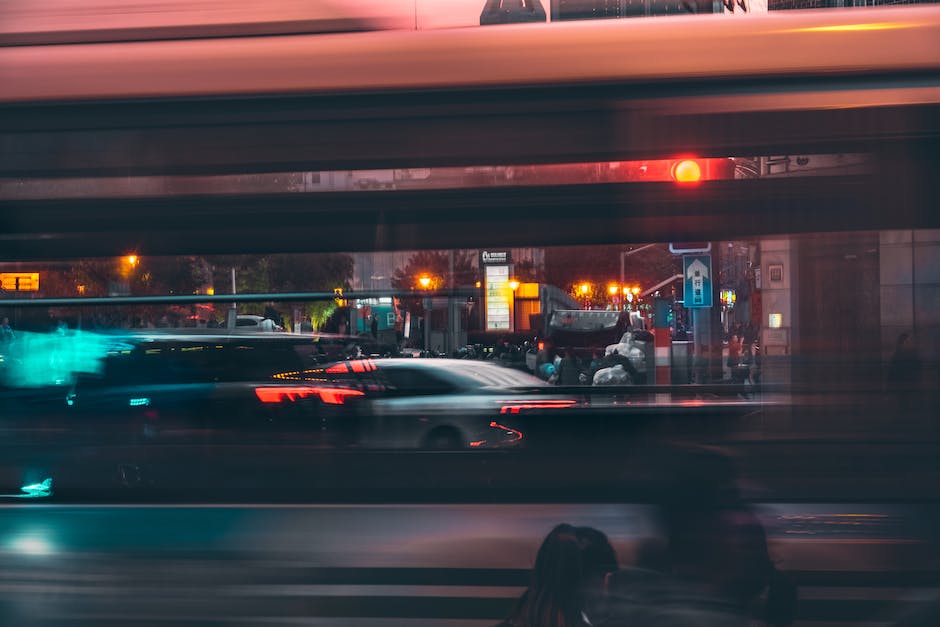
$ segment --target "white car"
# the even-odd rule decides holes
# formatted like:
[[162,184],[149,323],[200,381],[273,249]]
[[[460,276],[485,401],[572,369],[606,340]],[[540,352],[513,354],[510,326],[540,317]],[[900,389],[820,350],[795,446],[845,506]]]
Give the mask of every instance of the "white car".
[[575,400],[556,397],[545,382],[529,374],[496,365],[473,360],[405,359],[365,359],[337,362],[304,373],[307,384],[329,385],[357,390],[356,396],[344,397],[342,410],[350,420],[356,420],[359,446],[370,448],[472,449],[513,447],[521,444],[525,434],[513,426],[513,417],[529,408],[568,407],[576,404]]
[[283,329],[272,320],[258,315],[238,315],[236,318],[236,329],[256,332],[258,331],[267,332],[282,331]]

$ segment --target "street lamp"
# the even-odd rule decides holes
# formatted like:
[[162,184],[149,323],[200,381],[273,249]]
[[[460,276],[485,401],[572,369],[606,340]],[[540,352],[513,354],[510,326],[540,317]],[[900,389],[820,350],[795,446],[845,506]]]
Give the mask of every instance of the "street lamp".
[[508,285],[510,289],[514,291],[518,289],[520,285],[520,281],[514,278],[508,281]]
[[431,282],[431,277],[425,274],[419,277],[418,281],[422,289],[429,289]]
[[126,255],[125,260],[130,267],[136,267],[139,261],[137,254]]
[[588,282],[583,282],[577,286],[577,292],[579,296],[583,299],[583,306],[585,309],[589,309],[590,302],[591,286]]
[[608,288],[609,293],[612,297],[618,294],[620,290],[619,286],[615,284],[611,284]]

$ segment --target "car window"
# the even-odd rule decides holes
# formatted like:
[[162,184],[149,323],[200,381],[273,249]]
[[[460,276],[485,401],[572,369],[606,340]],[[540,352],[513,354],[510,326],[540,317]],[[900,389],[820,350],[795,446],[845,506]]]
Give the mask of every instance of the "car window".
[[258,343],[248,342],[234,342],[226,348],[224,357],[225,361],[220,366],[220,380],[229,381],[263,381],[268,380],[279,374],[302,371],[302,361],[292,344],[285,342]]
[[480,367],[472,368],[468,367],[459,369],[459,375],[463,378],[470,379],[478,385],[488,387],[520,387],[543,386],[545,382],[526,373],[507,368],[489,367]]
[[419,394],[443,394],[457,391],[457,385],[425,369],[420,368],[394,367],[381,369],[382,374],[388,383],[393,389],[403,392]]

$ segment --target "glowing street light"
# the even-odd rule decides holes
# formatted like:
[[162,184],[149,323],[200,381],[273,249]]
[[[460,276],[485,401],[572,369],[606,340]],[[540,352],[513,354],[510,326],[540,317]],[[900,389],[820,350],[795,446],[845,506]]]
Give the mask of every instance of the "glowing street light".
[[514,291],[518,289],[520,285],[520,281],[514,278],[508,281],[508,285],[510,289]]
[[139,259],[136,254],[126,255],[125,260],[128,265],[132,267],[136,267],[138,265]]
[[578,288],[581,295],[586,296],[589,294],[590,290],[590,285],[587,283],[581,283]]
[[428,289],[431,283],[431,277],[425,274],[419,277],[418,281],[422,289]]
[[615,284],[611,284],[608,288],[609,294],[613,296],[618,294],[620,292],[620,288],[619,286]]

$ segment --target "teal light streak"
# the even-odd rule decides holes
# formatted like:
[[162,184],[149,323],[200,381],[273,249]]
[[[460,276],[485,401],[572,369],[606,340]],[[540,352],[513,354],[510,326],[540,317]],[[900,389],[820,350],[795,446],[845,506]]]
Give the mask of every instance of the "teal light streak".
[[145,406],[149,406],[151,402],[150,398],[145,397],[143,398],[133,398],[129,399],[129,406],[134,407]]
[[26,485],[21,487],[22,494],[0,494],[0,498],[44,498],[52,496],[53,492],[52,487],[53,481],[51,477],[39,483]]

